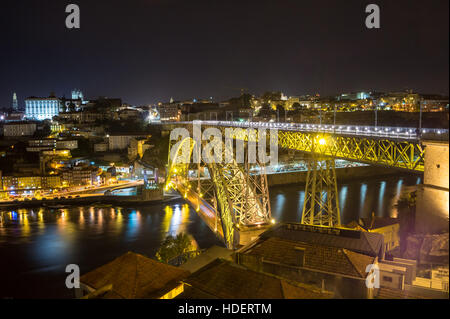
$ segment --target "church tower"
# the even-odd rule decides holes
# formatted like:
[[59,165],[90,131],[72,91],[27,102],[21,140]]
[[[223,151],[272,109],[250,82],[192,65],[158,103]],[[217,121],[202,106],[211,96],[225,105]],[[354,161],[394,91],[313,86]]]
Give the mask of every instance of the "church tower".
[[14,111],[18,111],[19,110],[18,107],[18,102],[16,93],[14,91],[13,96],[13,98],[12,107]]

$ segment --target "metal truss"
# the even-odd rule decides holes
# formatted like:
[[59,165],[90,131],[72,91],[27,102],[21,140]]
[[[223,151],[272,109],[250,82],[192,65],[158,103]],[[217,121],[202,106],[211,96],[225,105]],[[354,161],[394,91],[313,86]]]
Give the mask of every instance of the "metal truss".
[[[214,231],[222,234],[227,247],[235,248],[239,242],[237,234],[241,228],[256,226],[270,223],[271,215],[267,179],[266,175],[253,176],[249,174],[248,154],[244,164],[239,164],[234,160],[227,162],[220,162],[209,160],[205,163],[204,159],[199,163],[191,163],[192,153],[201,149],[195,147],[195,140],[185,137],[174,151],[173,160],[169,159],[168,175],[166,189],[173,188],[181,192],[187,200],[191,197],[186,193],[194,194],[215,210]],[[224,141],[219,141],[222,159],[229,158],[227,153],[234,152],[232,148],[226,147]],[[201,209],[198,203],[193,203],[197,211]],[[170,144],[169,155],[174,144]],[[263,171],[265,166],[258,163]],[[218,227],[223,228],[218,232]]]
[[[278,142],[280,147],[308,152],[312,152],[323,155],[355,161],[392,167],[416,171],[424,172],[424,149],[419,142],[411,141],[365,137],[336,135],[287,131],[278,131]],[[313,145],[317,146],[313,150]]]
[[319,159],[314,155],[308,163],[308,170],[305,191],[305,196],[301,224],[316,225],[330,227],[338,227],[341,225],[340,220],[340,215],[338,198],[336,174],[335,173],[334,159]]
[[[278,130],[278,146],[284,148],[313,153],[313,144],[316,144],[314,152],[319,155],[366,163],[422,172],[424,171],[424,154],[425,148],[417,141],[400,140],[378,137],[338,135],[329,133],[303,132],[299,131]],[[254,128],[249,129],[241,128],[240,130],[236,130],[235,139],[251,140],[257,142],[258,136]]]

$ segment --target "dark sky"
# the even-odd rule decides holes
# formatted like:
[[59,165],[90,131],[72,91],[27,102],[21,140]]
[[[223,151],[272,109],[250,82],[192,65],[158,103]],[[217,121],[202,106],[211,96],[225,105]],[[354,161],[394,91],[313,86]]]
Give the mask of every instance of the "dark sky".
[[[21,106],[26,96],[46,96],[53,90],[58,96],[69,96],[72,88],[79,88],[90,98],[98,96],[120,97],[126,102],[137,105],[153,103],[161,100],[212,97],[217,100],[240,94],[238,88],[248,88],[251,93],[259,94],[267,90],[279,90],[290,96],[309,93],[333,94],[340,91],[413,89],[425,93],[449,93],[449,0],[392,0],[386,1],[324,0],[248,0],[179,0],[98,0],[44,1],[2,0],[0,16],[0,107],[10,106],[13,92],[17,92]],[[365,5],[376,2],[381,8],[381,29],[366,29],[365,24]],[[65,28],[65,7],[70,3],[79,4],[81,11],[81,29],[71,30]]]

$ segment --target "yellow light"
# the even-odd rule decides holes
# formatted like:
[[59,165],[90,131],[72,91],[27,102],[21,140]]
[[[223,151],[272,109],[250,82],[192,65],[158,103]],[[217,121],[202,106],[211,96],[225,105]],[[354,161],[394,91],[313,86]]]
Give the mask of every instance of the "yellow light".
[[177,169],[175,168],[174,167],[174,172],[177,173]]
[[275,219],[271,219],[271,223],[274,224],[276,223]]
[[326,144],[326,140],[323,138],[322,137],[319,141],[319,145],[325,145]]

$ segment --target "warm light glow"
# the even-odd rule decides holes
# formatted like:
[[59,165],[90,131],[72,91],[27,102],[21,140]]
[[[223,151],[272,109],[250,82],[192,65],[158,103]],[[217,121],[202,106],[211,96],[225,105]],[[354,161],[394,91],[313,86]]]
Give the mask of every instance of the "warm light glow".
[[323,138],[322,137],[319,141],[319,145],[325,145],[326,144],[326,140]]

